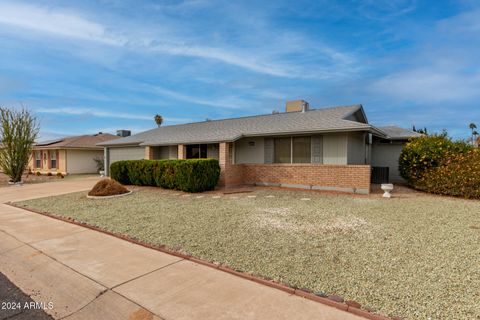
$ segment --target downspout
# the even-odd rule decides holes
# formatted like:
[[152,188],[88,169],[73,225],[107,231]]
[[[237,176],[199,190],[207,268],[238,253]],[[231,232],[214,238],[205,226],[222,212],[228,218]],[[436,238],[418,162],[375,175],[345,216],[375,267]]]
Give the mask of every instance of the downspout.
[[104,166],[105,176],[109,176],[109,162],[108,151],[108,147],[105,147],[104,150]]

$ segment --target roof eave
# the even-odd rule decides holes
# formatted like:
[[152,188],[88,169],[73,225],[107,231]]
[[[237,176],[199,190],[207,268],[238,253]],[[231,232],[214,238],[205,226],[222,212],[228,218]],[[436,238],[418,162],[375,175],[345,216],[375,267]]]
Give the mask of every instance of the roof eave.
[[[360,131],[375,132],[375,129],[369,125],[365,125],[365,127],[356,127],[346,128],[332,129],[318,130],[288,131],[265,133],[256,133],[242,134],[234,137],[230,139],[220,140],[209,140],[187,141],[178,141],[166,143],[148,142],[149,141],[138,144],[141,146],[167,146],[183,144],[204,144],[226,142],[233,142],[243,138],[253,137],[272,136],[295,135],[317,134],[326,133],[351,132]],[[377,136],[386,137],[383,133],[377,132]]]

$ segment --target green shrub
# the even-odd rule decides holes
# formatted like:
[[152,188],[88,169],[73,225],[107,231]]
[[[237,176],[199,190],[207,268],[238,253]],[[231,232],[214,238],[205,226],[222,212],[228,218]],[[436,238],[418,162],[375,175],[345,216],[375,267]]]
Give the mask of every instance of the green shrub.
[[112,163],[110,166],[110,177],[118,182],[122,184],[127,185],[131,184],[128,173],[127,161],[119,161]]
[[433,193],[468,198],[480,199],[480,150],[473,150],[467,153],[454,156],[447,158],[440,166],[429,169],[417,182],[416,187],[422,190]]
[[433,135],[416,138],[407,143],[400,154],[399,163],[399,170],[401,175],[410,185],[415,186],[417,181],[426,173],[428,169],[440,166],[444,160],[457,155],[464,154],[472,149],[470,148],[472,147],[461,141],[456,142],[449,139],[445,133],[441,135]]
[[110,174],[111,178],[123,184],[129,184],[145,186],[156,186],[169,189],[175,189],[190,192],[199,192],[214,189],[218,182],[220,174],[220,169],[218,161],[214,159],[190,159],[186,160],[131,160],[114,162],[110,167]]

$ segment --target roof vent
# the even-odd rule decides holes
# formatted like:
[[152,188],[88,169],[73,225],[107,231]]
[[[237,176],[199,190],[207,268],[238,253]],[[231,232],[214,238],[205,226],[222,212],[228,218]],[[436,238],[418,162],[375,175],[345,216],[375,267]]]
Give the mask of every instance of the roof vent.
[[291,101],[287,101],[286,104],[286,112],[304,112],[309,110],[309,103],[304,100],[295,100]]
[[129,130],[117,130],[117,134],[115,135],[122,137],[127,137],[131,135],[131,131]]

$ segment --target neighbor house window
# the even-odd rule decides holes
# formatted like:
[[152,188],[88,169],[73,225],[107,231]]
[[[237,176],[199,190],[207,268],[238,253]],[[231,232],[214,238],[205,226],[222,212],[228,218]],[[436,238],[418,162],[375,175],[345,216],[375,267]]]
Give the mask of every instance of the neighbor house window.
[[296,137],[292,138],[292,148],[293,152],[292,161],[294,163],[310,163],[311,161],[311,138],[309,137]]
[[50,167],[56,169],[57,167],[57,161],[56,152],[54,151],[55,152],[51,152],[50,157],[51,163]]
[[289,137],[287,138],[274,138],[274,163],[311,163],[311,137]]
[[42,156],[41,151],[36,151],[35,154],[35,167],[37,168],[41,168],[42,164],[41,162],[42,160]]

